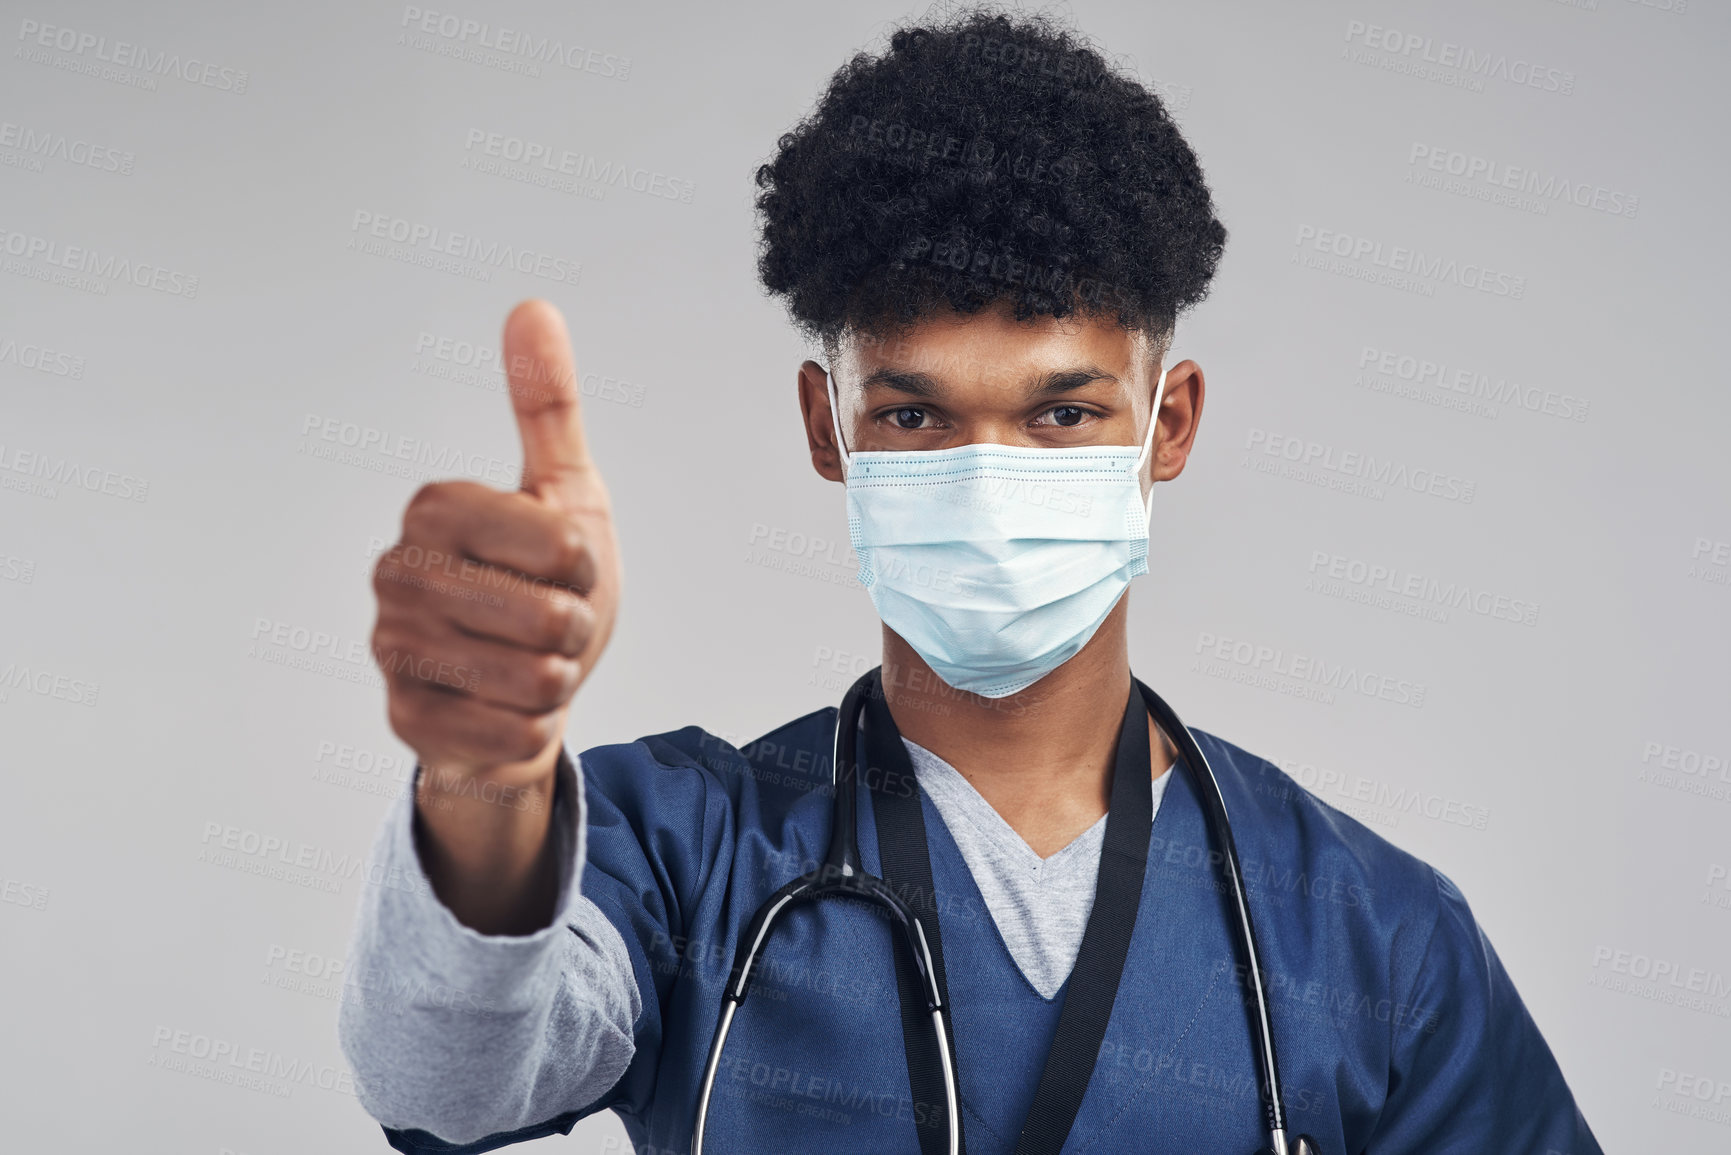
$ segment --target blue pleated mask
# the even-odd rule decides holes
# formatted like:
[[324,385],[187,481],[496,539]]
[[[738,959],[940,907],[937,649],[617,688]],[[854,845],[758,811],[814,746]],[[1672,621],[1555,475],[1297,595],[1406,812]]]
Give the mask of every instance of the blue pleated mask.
[[859,574],[882,620],[913,648],[946,683],[989,698],[1004,698],[1033,684],[1079,652],[1094,635],[1134,577],[1146,572],[1152,492],[1144,499],[1138,475],[1151,450],[1166,377],[1161,371],[1148,432],[1142,446],[1019,447],[982,442],[939,450],[848,453],[842,440],[834,378],[828,380],[832,418],[844,468],[849,535],[861,562]]

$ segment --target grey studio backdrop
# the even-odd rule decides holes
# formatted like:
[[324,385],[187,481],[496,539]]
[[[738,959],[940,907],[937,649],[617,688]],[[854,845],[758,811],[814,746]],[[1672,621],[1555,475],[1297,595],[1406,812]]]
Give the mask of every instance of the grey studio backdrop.
[[[843,60],[916,11],[892,3],[297,5],[54,3],[6,4],[0,96],[0,969],[0,1082],[7,1150],[279,1155],[385,1150],[357,1101],[335,1034],[346,946],[375,828],[413,759],[391,732],[366,643],[374,610],[367,572],[420,482],[450,475],[514,485],[521,457],[495,357],[501,321],[515,300],[545,295],[570,318],[592,445],[614,494],[627,582],[616,637],[571,715],[574,749],[697,723],[738,743],[827,703],[876,659],[877,622],[846,544],[841,492],[810,472],[792,386],[804,346],[755,284],[751,173]],[[1726,297],[1726,6],[1692,0],[1075,3],[1074,22],[1163,95],[1200,155],[1232,237],[1211,299],[1181,322],[1173,356],[1204,364],[1210,396],[1190,467],[1155,493],[1152,570],[1131,593],[1133,665],[1193,723],[1245,746],[1455,879],[1475,907],[1608,1151],[1731,1150],[1731,677],[1731,488],[1721,334]],[[546,1149],[620,1152],[624,1129],[604,1115]]]

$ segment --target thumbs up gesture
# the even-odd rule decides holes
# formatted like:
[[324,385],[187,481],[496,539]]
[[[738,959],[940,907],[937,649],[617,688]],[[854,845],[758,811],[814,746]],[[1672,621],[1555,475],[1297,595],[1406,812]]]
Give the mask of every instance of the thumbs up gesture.
[[585,443],[574,362],[563,318],[549,303],[532,299],[517,306],[506,321],[502,349],[525,460],[520,491],[508,493],[466,480],[427,483],[405,509],[401,541],[378,560],[372,576],[379,607],[371,645],[386,680],[391,726],[444,780],[481,777],[500,787],[551,785],[570,701],[599,658],[612,631],[620,589],[619,557],[607,491]]

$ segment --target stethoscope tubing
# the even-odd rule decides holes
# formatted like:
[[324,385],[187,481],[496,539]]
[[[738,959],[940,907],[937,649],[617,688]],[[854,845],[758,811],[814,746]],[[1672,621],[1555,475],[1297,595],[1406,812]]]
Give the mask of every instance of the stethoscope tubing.
[[[837,716],[832,766],[833,824],[830,851],[818,869],[787,884],[757,910],[741,937],[700,1087],[691,1155],[702,1155],[708,1109],[721,1056],[736,1011],[746,998],[759,954],[781,912],[799,903],[842,891],[889,907],[904,931],[923,981],[944,1077],[950,1155],[959,1155],[961,1130],[958,1081],[946,1031],[948,1011],[939,994],[924,929],[917,917],[883,881],[865,873],[859,858],[853,757],[843,757],[843,733],[856,734],[863,687],[874,682],[868,673],[850,689]],[[1148,686],[1136,683],[1161,729],[1176,739],[1183,763],[1198,788],[1211,832],[1217,841],[1230,884],[1237,915],[1234,928],[1247,965],[1253,997],[1252,1023],[1271,1155],[1306,1155],[1315,1148],[1308,1137],[1298,1137],[1296,1152],[1289,1144],[1270,1014],[1253,923],[1226,805],[1218,780],[1194,735],[1165,701]]]
[[844,717],[856,722],[847,728],[850,734],[856,732],[858,712],[869,675],[851,688],[838,715],[832,769],[832,843],[823,863],[778,890],[755,913],[742,932],[724,994],[722,1013],[709,1051],[700,1088],[691,1155],[702,1155],[708,1112],[720,1059],[736,1011],[747,997],[760,953],[781,913],[796,905],[832,894],[845,894],[884,906],[905,937],[921,981],[936,1038],[945,1089],[948,1155],[960,1155],[961,1127],[958,1078],[948,1040],[948,1011],[937,981],[934,961],[924,927],[909,906],[882,880],[865,872],[858,852],[854,765],[851,757],[842,760]]
[[1289,1155],[1285,1119],[1272,1026],[1254,928],[1228,812],[1218,780],[1193,734],[1166,702],[1152,689],[1142,684],[1142,694],[1160,727],[1179,741],[1181,758],[1199,789],[1212,833],[1218,842],[1230,882],[1237,915],[1236,931],[1247,965],[1254,1002],[1254,1039],[1265,1101],[1266,1125],[1273,1155]]

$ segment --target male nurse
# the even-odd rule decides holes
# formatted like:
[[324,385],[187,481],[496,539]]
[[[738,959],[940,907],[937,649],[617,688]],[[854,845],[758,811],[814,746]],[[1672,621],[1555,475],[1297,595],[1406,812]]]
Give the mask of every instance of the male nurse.
[[[906,948],[890,919],[856,901],[803,904],[778,922],[718,1059],[709,1060],[740,935],[773,892],[823,860],[833,832],[838,705],[829,703],[740,748],[694,727],[572,753],[565,744],[567,709],[609,642],[622,589],[612,504],[585,441],[565,325],[551,305],[526,301],[506,321],[503,347],[526,464],[518,493],[457,481],[424,486],[405,510],[401,541],[377,563],[375,651],[387,678],[390,724],[418,756],[416,787],[386,815],[360,908],[340,1029],[362,1103],[400,1152],[480,1152],[569,1130],[584,1115],[613,1110],[639,1153],[691,1152],[707,1081],[706,1151],[1251,1153],[1272,1145],[1249,1013],[1258,1003],[1196,771],[1144,707],[1128,661],[1128,583],[1150,565],[1220,564],[1163,554],[1149,523],[1153,485],[1179,476],[1195,444],[1206,391],[1199,365],[1168,358],[1177,316],[1204,296],[1226,241],[1198,160],[1154,94],[1051,19],[971,10],[893,32],[883,52],[854,56],[756,174],[761,279],[825,356],[799,365],[796,390],[814,470],[836,489],[882,628],[882,667],[860,683],[873,748],[856,785],[860,865],[903,889],[933,938],[957,1085],[934,1085],[924,1007],[910,1004]],[[1461,893],[1445,876],[1304,791],[1267,761],[1211,733],[1193,732],[1227,804],[1256,932],[1289,1134],[1330,1155],[1599,1155],[1555,1059]],[[1115,959],[1088,945],[1106,922],[1123,937]],[[706,660],[700,637],[668,663]]]

